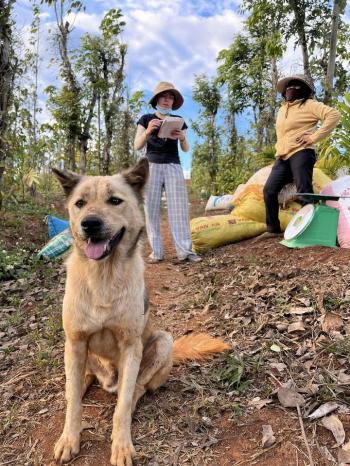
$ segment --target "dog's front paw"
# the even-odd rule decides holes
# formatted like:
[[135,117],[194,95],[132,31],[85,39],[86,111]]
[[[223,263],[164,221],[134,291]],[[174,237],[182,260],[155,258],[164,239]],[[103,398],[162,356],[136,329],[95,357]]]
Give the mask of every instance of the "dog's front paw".
[[73,457],[79,453],[80,447],[80,435],[68,435],[63,432],[61,436],[55,445],[54,452],[54,456],[56,461],[60,463],[64,463],[70,461]]
[[110,461],[113,466],[132,466],[133,462],[132,463],[132,458],[137,454],[132,443],[130,439],[129,440],[120,438],[113,440],[112,445],[112,450],[111,457]]

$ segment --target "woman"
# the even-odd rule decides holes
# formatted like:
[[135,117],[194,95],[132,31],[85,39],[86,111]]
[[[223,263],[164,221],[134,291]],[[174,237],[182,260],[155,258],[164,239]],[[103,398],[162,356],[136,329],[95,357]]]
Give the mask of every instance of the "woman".
[[[258,237],[264,239],[282,235],[279,219],[278,193],[285,185],[294,181],[299,193],[313,193],[312,181],[313,169],[316,159],[313,145],[329,135],[339,121],[340,115],[338,111],[313,99],[314,86],[305,75],[293,75],[280,80],[277,84],[277,89],[282,95],[284,100],[278,113],[276,123],[276,133],[277,137],[276,150],[276,161],[264,188],[264,198],[266,210],[266,217],[267,231]],[[316,126],[320,120],[322,124],[318,130]]]
[[198,262],[202,259],[191,250],[191,238],[189,226],[188,201],[186,186],[178,152],[178,140],[182,150],[187,152],[189,148],[186,133],[187,126],[184,122],[182,129],[171,132],[172,138],[162,139],[157,135],[163,120],[168,116],[175,116],[170,111],[179,109],[183,103],[183,98],[179,91],[169,82],[160,82],[156,87],[153,95],[149,103],[157,112],[143,115],[137,123],[137,130],[134,144],[135,150],[141,150],[146,144],[146,155],[150,163],[150,174],[145,203],[147,232],[152,251],[149,259],[149,263],[156,263],[164,259],[163,247],[160,228],[161,200],[163,188],[165,189],[169,221],[177,255],[179,261]]

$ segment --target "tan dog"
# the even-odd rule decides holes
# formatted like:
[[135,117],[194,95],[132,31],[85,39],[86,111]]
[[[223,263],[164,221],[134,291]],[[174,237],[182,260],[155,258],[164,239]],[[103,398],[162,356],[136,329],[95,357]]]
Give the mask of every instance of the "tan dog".
[[131,418],[137,402],[146,390],[154,390],[165,382],[174,362],[189,358],[199,359],[213,353],[222,351],[229,346],[206,335],[182,337],[174,346],[170,333],[151,329],[144,279],[144,267],[141,253],[140,242],[144,229],[144,220],[140,206],[142,195],[148,176],[148,162],[143,158],[133,169],[117,175],[103,177],[81,176],[71,172],[54,169],[55,174],[63,187],[67,196],[71,231],[74,238],[74,245],[67,261],[67,273],[66,290],[63,303],[63,324],[66,338],[65,357],[67,413],[63,432],[55,447],[55,458],[60,462],[66,462],[79,452],[82,415],[82,398],[86,390],[96,377],[108,392],[118,392],[118,401],[113,418],[111,464],[118,466],[131,466],[135,452],[131,437]]

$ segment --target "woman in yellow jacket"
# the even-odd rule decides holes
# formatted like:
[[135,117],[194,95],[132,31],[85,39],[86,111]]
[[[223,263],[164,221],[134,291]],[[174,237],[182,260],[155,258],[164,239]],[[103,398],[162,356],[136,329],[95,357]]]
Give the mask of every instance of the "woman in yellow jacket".
[[[276,122],[276,134],[277,138],[276,149],[276,161],[264,188],[264,197],[266,213],[267,232],[261,235],[262,239],[282,235],[278,216],[279,210],[278,193],[285,185],[294,181],[299,193],[313,193],[312,180],[313,168],[316,161],[313,145],[329,135],[339,121],[340,115],[338,111],[314,99],[314,86],[305,75],[293,75],[280,80],[277,85],[277,89],[282,95],[284,100],[279,110]],[[316,131],[316,125],[320,120],[322,124]]]

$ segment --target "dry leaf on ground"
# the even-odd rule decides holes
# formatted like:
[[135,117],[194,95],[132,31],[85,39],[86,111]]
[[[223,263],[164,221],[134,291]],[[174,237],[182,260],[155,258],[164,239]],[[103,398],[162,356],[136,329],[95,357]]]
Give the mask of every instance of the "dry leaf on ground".
[[324,458],[328,461],[330,461],[330,464],[336,463],[336,461],[332,454],[330,453],[329,449],[325,446],[321,446],[320,445],[319,450]]
[[336,410],[339,406],[336,402],[328,402],[324,404],[323,404],[307,417],[310,419],[313,420],[323,417],[332,412]]
[[350,375],[349,375],[345,373],[346,369],[341,369],[338,374],[338,383],[342,385],[346,385],[350,384]]
[[311,313],[314,311],[313,307],[293,307],[289,309],[289,313],[292,314],[297,315],[301,315]]
[[342,423],[336,415],[332,415],[322,419],[322,425],[333,433],[334,438],[336,439],[337,445],[338,446],[342,445],[344,443],[345,439],[345,433],[344,428]]
[[270,367],[277,369],[279,372],[283,372],[287,367],[286,364],[283,363],[273,362],[271,364],[270,362]]
[[292,389],[282,387],[277,391],[278,398],[280,402],[283,407],[290,407],[294,408],[298,406],[301,406],[305,404],[305,400],[304,397]]
[[289,333],[300,331],[305,331],[305,329],[304,325],[302,321],[296,321],[298,322],[294,322],[289,325],[287,331]]
[[335,331],[340,330],[342,329],[344,324],[343,321],[342,316],[341,318],[338,314],[332,313],[331,312],[326,314],[323,320],[322,325],[322,330],[327,333],[331,331]]
[[262,408],[268,404],[272,403],[272,399],[261,399],[260,397],[256,397],[254,398],[248,402],[249,405],[254,407],[260,410]]
[[264,448],[268,448],[272,446],[275,443],[276,439],[273,432],[271,425],[263,425],[262,428],[263,432],[262,441],[262,447]]
[[341,464],[350,464],[350,441],[345,444],[344,444],[342,448],[338,450],[338,463]]
[[338,450],[338,464],[350,464],[350,452],[343,449],[343,448]]

